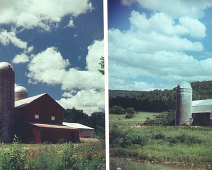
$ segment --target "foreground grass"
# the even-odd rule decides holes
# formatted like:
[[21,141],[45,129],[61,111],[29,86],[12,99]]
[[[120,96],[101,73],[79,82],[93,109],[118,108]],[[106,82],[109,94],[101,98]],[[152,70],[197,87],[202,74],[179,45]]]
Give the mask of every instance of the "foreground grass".
[[111,148],[110,151],[112,156],[129,157],[138,159],[151,161],[158,162],[176,162],[190,164],[208,165],[212,165],[212,128],[206,127],[168,127],[152,126],[147,127],[127,128],[111,127],[110,132],[110,144]]
[[52,145],[51,144],[29,145],[20,144],[16,142],[10,145],[6,144],[0,144],[0,170],[59,170],[105,170],[105,148],[103,143],[87,143],[75,145],[71,143],[60,144]]
[[120,157],[129,157],[134,159],[145,160],[156,162],[165,162],[181,164],[192,164],[205,165],[212,166],[212,127],[189,127],[181,126],[183,127],[169,126],[135,126],[140,125],[146,120],[146,117],[152,118],[156,113],[138,112],[134,118],[130,119],[125,119],[123,115],[110,115],[110,152],[111,156]]

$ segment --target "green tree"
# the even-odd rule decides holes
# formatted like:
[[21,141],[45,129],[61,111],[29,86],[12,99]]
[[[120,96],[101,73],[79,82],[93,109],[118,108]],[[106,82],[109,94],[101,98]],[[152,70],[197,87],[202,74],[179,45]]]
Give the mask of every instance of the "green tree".
[[110,114],[125,114],[126,112],[127,111],[120,106],[115,106],[117,105],[114,106],[109,110]]
[[104,59],[103,55],[100,59],[100,63],[99,63],[101,68],[99,69],[98,69],[101,74],[104,75],[105,71],[104,73]]

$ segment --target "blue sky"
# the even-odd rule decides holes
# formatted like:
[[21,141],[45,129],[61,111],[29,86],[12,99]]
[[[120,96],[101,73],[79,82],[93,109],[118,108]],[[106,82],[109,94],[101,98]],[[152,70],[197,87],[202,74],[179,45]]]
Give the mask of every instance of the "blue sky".
[[197,81],[212,80],[212,51],[211,47],[212,41],[212,1],[204,0],[156,0],[109,0],[108,6],[109,46],[109,88],[114,89],[147,91],[155,89],[169,89],[175,87],[182,81],[186,81],[190,82]]
[[16,85],[27,87],[30,96],[37,95],[43,93],[47,93],[61,104],[64,108],[70,108],[74,107],[78,109],[82,109],[88,114],[97,111],[101,111],[104,107],[104,76],[98,73],[100,58],[104,54],[103,47],[103,2],[98,0],[44,0],[7,0],[9,1],[0,0],[0,62],[8,62],[12,64],[15,70],[15,79]]

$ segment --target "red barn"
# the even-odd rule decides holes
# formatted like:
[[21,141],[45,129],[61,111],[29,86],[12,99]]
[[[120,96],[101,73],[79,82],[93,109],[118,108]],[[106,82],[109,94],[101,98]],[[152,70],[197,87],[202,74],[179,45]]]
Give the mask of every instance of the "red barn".
[[62,107],[53,99],[46,93],[42,94],[36,96],[20,100],[15,102],[15,113],[16,117],[15,128],[14,133],[24,142],[30,142],[34,141],[36,143],[41,143],[45,142],[56,143],[61,140],[75,142],[79,142],[79,129],[66,126],[62,125],[63,114],[64,108]]

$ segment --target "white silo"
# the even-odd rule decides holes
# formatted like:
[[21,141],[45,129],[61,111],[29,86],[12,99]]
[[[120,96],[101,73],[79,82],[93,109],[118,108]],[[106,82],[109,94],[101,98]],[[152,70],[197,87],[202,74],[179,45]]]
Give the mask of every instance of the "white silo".
[[15,74],[14,69],[11,64],[10,64],[6,62],[0,62],[0,142],[11,142],[12,140],[13,127],[14,115],[14,90]]
[[192,116],[191,107],[192,109],[192,90],[191,86],[188,82],[182,81],[177,87],[176,97],[177,99],[176,117],[176,125],[189,125],[191,124],[190,119]]
[[19,86],[15,86],[15,101],[21,100],[27,98],[28,98],[28,91],[25,87]]

